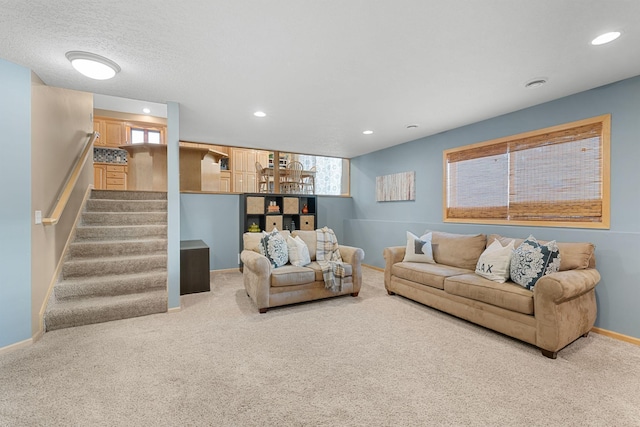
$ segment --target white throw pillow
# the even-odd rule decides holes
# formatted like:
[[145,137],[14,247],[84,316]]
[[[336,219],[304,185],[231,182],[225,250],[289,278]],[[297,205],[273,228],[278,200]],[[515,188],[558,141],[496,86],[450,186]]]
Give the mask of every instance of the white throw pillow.
[[298,236],[294,238],[288,235],[287,240],[288,254],[290,263],[295,266],[305,266],[311,263],[310,254],[309,250],[305,242]]
[[510,276],[510,269],[511,259],[513,254],[515,241],[511,240],[507,246],[503,247],[496,238],[484,251],[479,258],[477,263],[475,273],[490,280],[500,283],[506,282]]
[[412,262],[435,263],[433,257],[431,241],[432,239],[432,233],[430,232],[420,237],[418,237],[412,233],[407,231],[406,233],[407,237],[407,244],[405,254],[403,261],[406,262]]

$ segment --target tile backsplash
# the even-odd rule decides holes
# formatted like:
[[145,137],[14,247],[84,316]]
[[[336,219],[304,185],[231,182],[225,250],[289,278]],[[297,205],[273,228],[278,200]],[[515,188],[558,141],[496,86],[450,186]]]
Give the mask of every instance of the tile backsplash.
[[127,151],[121,149],[113,148],[102,148],[94,147],[94,153],[93,162],[127,164]]

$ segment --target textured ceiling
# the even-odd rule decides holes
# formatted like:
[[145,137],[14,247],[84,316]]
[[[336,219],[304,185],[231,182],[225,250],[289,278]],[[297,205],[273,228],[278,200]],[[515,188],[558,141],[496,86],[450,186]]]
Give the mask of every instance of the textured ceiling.
[[[0,1],[0,58],[31,68],[48,85],[159,103],[172,101],[180,103],[180,139],[192,141],[352,157],[520,109],[640,74],[640,1],[634,0],[439,0],[287,0],[79,1]],[[93,81],[77,73],[64,56],[69,50],[85,50],[110,58],[123,69],[112,81]],[[594,47],[589,43],[597,34],[613,30],[622,31],[622,37],[609,45]],[[525,82],[538,77],[547,77],[549,83],[537,89],[524,89]],[[260,109],[269,115],[261,120],[251,114]],[[371,136],[361,134],[366,128],[375,131]],[[420,127],[407,130],[409,123]]]

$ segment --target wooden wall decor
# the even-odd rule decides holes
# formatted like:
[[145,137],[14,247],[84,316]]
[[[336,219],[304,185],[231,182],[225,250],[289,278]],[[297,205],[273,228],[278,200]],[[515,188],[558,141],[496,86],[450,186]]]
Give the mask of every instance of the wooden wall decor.
[[391,201],[400,201],[415,200],[415,171],[380,176],[376,177],[376,201],[380,202]]

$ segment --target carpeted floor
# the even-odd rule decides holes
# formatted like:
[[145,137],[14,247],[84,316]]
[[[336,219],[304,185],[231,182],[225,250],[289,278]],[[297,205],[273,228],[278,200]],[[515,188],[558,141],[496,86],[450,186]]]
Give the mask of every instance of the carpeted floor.
[[485,426],[640,426],[640,347],[591,333],[560,352],[556,361],[544,358],[536,348],[399,297],[385,294],[382,273],[365,267],[363,287],[358,298],[347,296],[271,310],[260,316],[243,289],[241,273],[213,273],[211,292],[184,296],[181,311],[47,332],[36,344],[0,356],[0,426],[409,426],[452,425]]

